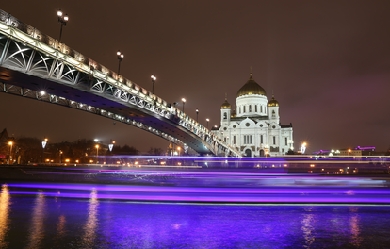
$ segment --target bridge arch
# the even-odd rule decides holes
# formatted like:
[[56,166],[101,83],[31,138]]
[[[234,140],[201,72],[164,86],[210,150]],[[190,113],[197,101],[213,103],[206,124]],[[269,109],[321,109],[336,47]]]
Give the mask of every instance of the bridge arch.
[[209,130],[179,110],[157,96],[101,65],[64,44],[42,33],[34,27],[24,24],[4,11],[0,10],[0,90],[8,93],[12,93],[50,103],[69,107],[90,112],[99,115],[143,129],[167,140],[191,148],[199,154],[210,154],[217,155],[222,151],[228,156],[240,156],[238,152],[222,141],[213,142]]

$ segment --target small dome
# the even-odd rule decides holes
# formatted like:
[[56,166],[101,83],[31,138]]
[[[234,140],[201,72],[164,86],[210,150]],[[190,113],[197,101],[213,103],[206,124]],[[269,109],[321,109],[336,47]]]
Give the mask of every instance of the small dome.
[[272,98],[272,99],[268,101],[268,107],[279,107],[279,103],[278,102],[274,97],[273,95]]
[[239,97],[245,95],[250,95],[254,94],[261,95],[266,95],[266,91],[259,85],[254,81],[251,73],[250,78],[244,86],[238,91],[237,92],[237,97]]
[[221,109],[231,109],[231,105],[230,104],[227,100],[226,98],[224,102],[221,106]]

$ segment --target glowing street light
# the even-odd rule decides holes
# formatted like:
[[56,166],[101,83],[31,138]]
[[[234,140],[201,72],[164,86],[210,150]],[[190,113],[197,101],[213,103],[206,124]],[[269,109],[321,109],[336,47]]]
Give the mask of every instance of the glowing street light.
[[118,75],[120,75],[121,63],[124,57],[124,55],[119,51],[121,50],[118,50],[117,55],[118,61],[119,59],[118,71]]
[[62,150],[59,150],[59,163],[63,162],[62,161],[62,154],[63,154]]
[[196,120],[198,123],[198,119],[199,109],[196,109]]
[[45,139],[41,141],[42,147],[42,164],[44,161],[44,150],[48,140],[46,137]]
[[210,120],[207,118],[206,119],[206,127],[208,130],[208,125]]
[[9,151],[8,164],[12,163],[12,153],[11,155],[12,151],[13,141],[8,141],[8,144],[10,147]]
[[67,21],[68,23],[69,18],[67,14],[64,15],[62,11],[61,10],[57,10],[57,13],[58,21],[60,24],[60,29],[59,40],[58,40],[60,43],[62,35],[62,30],[63,26],[66,26]]
[[154,93],[154,86],[156,78],[156,76],[155,75],[151,75],[152,83],[153,86],[152,91],[153,95]]
[[183,105],[182,108],[183,113],[184,113],[184,109],[186,101],[186,99],[184,98],[182,98]]
[[97,151],[96,154],[96,159],[97,157],[96,162],[99,163],[98,158],[99,144],[96,144],[95,147]]
[[178,152],[178,156],[182,155],[181,154],[181,147],[177,147]]

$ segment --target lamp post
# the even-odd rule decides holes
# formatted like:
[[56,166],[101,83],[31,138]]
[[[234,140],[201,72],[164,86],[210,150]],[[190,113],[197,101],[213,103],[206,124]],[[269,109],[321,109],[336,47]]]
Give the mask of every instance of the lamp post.
[[63,154],[62,150],[59,150],[59,161],[60,165],[62,161],[62,154]]
[[44,163],[44,150],[47,143],[48,139],[45,138],[45,139],[41,141],[42,147],[42,163]]
[[196,109],[196,120],[198,123],[198,119],[199,109]]
[[99,144],[96,144],[95,147],[97,151],[96,154],[96,163],[98,164],[99,163],[98,158],[98,156]]
[[63,12],[61,10],[57,10],[57,13],[58,21],[60,24],[60,29],[59,40],[58,40],[60,43],[62,35],[62,30],[63,26],[66,26],[67,21],[68,23],[69,18],[67,14],[63,15]]
[[124,57],[124,55],[119,51],[121,50],[118,50],[117,55],[118,61],[119,59],[118,71],[118,75],[120,75],[120,73],[121,63]]
[[151,75],[152,83],[152,87],[153,85],[152,90],[153,95],[154,93],[154,86],[156,78],[155,75]]
[[209,120],[210,119],[206,118],[206,128],[208,129]]
[[12,151],[13,141],[8,141],[8,145],[10,146],[9,152],[8,163],[9,165],[11,163],[12,165]]
[[186,101],[186,99],[184,98],[182,98],[183,105],[182,108],[183,113],[184,113],[184,109]]
[[177,147],[178,153],[179,158],[181,155],[181,147]]

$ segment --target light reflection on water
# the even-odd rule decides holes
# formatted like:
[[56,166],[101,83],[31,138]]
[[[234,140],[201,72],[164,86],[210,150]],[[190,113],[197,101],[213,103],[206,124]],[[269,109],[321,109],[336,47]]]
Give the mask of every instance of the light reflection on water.
[[[346,205],[243,205],[233,204],[229,205],[174,203],[152,203],[121,201],[106,198],[98,199],[107,186],[91,186],[80,191],[70,190],[76,197],[60,197],[68,191],[61,185],[61,192],[53,190],[51,195],[37,188],[28,189],[32,194],[26,195],[8,185],[3,185],[0,194],[0,248],[337,248],[383,248],[390,243],[388,228],[390,221],[390,206]],[[76,196],[88,196],[80,199]]]
[[91,248],[93,247],[96,235],[96,229],[98,225],[98,216],[97,218],[98,212],[98,207],[99,203],[97,197],[97,193],[96,189],[92,189],[91,193],[90,194],[88,210],[88,218],[86,223],[84,227],[83,246],[83,248]]
[[44,236],[45,235],[43,225],[44,227],[45,209],[45,197],[42,193],[38,193],[36,198],[35,201],[31,217],[31,225],[29,235],[28,244],[26,248],[40,248],[41,241],[43,240]]
[[8,231],[8,220],[9,202],[9,198],[8,185],[4,184],[3,184],[1,188],[0,199],[0,248],[6,248],[7,246],[7,242],[5,241],[5,237]]

